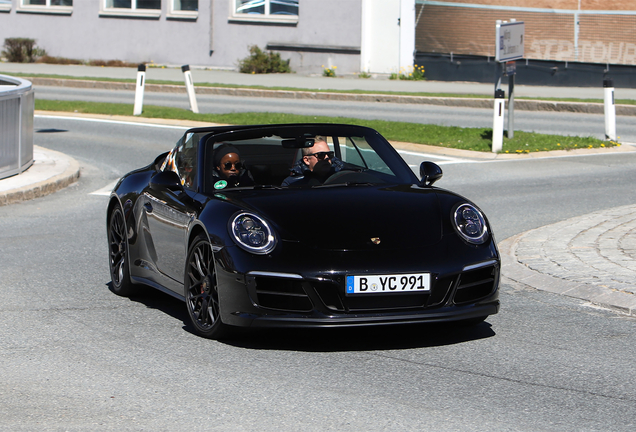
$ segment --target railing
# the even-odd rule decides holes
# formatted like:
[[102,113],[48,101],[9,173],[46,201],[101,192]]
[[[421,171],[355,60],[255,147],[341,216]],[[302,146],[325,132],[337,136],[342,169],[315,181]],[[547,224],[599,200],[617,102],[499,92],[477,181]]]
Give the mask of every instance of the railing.
[[0,179],[21,173],[30,167],[33,163],[33,129],[34,107],[34,93],[32,83],[22,79],[4,75],[0,75]]

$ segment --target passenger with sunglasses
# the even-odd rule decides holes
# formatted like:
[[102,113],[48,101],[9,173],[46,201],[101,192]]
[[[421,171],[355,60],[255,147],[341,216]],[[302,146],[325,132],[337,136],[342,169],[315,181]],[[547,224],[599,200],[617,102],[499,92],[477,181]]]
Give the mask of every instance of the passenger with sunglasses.
[[293,165],[290,175],[283,181],[282,186],[321,185],[329,176],[339,171],[345,166],[339,159],[335,157],[334,152],[330,150],[325,138],[321,136],[316,136],[312,147],[302,149],[302,158]]
[[252,186],[254,182],[249,173],[245,168],[241,160],[240,154],[238,149],[230,144],[224,143],[215,150],[213,159],[214,167],[214,188],[218,190],[229,187]]

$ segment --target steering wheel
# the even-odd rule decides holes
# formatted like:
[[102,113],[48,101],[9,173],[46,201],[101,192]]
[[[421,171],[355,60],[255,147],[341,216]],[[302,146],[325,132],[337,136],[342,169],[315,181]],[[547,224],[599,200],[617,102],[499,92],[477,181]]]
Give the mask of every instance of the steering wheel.
[[325,180],[324,185],[334,184],[357,183],[370,183],[374,184],[385,183],[380,179],[372,174],[364,172],[350,171],[346,170],[342,170],[333,174]]

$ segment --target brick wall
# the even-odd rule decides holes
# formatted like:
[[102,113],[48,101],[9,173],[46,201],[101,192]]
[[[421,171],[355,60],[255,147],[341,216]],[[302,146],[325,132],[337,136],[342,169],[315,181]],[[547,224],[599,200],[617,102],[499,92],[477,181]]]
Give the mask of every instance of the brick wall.
[[[420,52],[467,54],[495,57],[495,24],[497,19],[506,20],[514,18],[525,23],[525,58],[534,59],[636,65],[636,13],[629,15],[578,14],[578,39],[576,33],[576,22],[574,14],[555,13],[521,12],[506,10],[503,6],[501,10],[480,9],[448,6],[416,5],[416,15],[419,19],[416,31],[416,50]],[[578,0],[535,0],[531,1],[513,0],[471,0],[472,4],[498,5],[541,8],[559,9],[578,10]],[[598,0],[581,0],[581,10],[611,10],[618,11],[636,9],[636,2],[625,0],[604,1]],[[458,0],[446,0],[447,2],[464,3]]]

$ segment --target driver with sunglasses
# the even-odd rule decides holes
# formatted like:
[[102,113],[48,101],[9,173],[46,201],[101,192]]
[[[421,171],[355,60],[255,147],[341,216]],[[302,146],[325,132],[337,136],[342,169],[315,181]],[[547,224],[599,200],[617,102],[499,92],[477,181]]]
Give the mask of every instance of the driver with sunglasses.
[[253,186],[254,182],[248,171],[244,169],[244,165],[241,161],[239,150],[230,144],[224,143],[215,150],[213,159],[214,167],[214,188],[218,190],[230,187]]
[[312,147],[302,149],[302,158],[293,165],[289,178],[288,176],[280,186],[321,185],[328,177],[342,169],[344,165],[339,159],[334,156],[334,152],[330,150],[325,138],[321,136],[316,136]]

